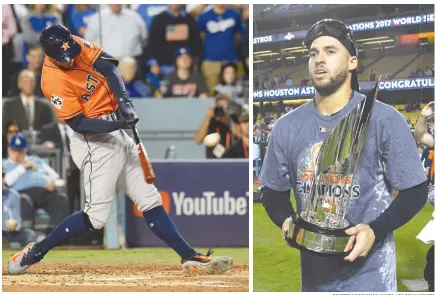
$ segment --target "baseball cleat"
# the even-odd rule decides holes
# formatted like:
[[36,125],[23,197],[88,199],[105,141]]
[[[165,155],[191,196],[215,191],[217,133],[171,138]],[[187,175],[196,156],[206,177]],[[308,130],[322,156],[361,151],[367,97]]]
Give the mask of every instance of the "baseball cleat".
[[9,259],[8,266],[8,273],[12,275],[16,275],[24,273],[30,266],[39,262],[44,256],[40,251],[39,246],[35,243],[29,243],[23,250],[15,254]]
[[182,265],[183,271],[187,273],[203,272],[222,273],[228,271],[231,267],[233,263],[232,258],[224,256],[212,257],[211,255],[213,252],[210,248],[205,256],[199,253],[192,257],[181,261]]

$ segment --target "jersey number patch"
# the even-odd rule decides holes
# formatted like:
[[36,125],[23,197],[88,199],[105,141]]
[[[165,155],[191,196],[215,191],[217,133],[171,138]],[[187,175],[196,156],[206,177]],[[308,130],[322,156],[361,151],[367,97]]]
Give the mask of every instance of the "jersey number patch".
[[56,109],[60,110],[62,107],[64,100],[64,99],[60,97],[53,94],[51,96],[51,102],[54,106]]
[[88,74],[85,87],[90,92],[82,94],[80,97],[87,102],[90,100],[90,96],[93,94],[96,89],[96,85],[97,85],[99,81],[94,77],[90,74]]

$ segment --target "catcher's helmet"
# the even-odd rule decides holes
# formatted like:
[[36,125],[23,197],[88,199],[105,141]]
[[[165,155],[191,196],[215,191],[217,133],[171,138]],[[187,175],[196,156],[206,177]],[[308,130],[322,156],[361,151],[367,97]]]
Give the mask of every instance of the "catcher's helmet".
[[75,41],[71,33],[68,29],[61,25],[55,24],[57,25],[52,25],[45,28],[42,31],[39,39],[42,46],[46,55],[58,62],[67,63],[73,59],[80,53],[81,49],[80,45]]

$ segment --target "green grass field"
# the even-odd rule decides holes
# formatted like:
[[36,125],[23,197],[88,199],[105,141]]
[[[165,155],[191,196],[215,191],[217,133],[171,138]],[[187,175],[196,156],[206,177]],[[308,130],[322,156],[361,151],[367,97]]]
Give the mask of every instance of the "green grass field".
[[[281,235],[281,231],[271,222],[262,205],[257,202],[254,206],[253,216],[254,220],[253,249],[254,256],[253,260],[254,266],[253,290],[257,292],[293,291],[300,292],[300,263],[299,252],[287,246]],[[431,205],[427,204],[411,221],[396,231],[395,233],[397,260],[397,272],[398,292],[408,292],[408,290],[402,282],[402,280],[409,279],[422,279],[426,253],[430,246],[423,243],[415,238],[420,231],[430,219],[432,214],[433,209]],[[254,185],[254,191],[260,186]],[[294,198],[292,200],[294,204]]]
[[[141,262],[148,263],[180,263],[180,258],[175,252],[168,248],[136,248],[138,249],[118,250],[86,250],[74,249],[70,250],[62,249],[59,250],[55,249],[49,252],[43,260],[44,263],[60,263],[64,262],[73,263],[83,263],[91,261],[98,263],[126,263],[133,262],[137,263]],[[221,256],[229,256],[233,258],[234,262],[249,262],[249,253],[248,248],[214,248],[214,255]],[[7,264],[9,257],[19,251],[13,250],[6,250],[4,249],[2,253],[2,258],[3,264]],[[202,248],[196,248],[196,250],[206,254],[208,249]]]

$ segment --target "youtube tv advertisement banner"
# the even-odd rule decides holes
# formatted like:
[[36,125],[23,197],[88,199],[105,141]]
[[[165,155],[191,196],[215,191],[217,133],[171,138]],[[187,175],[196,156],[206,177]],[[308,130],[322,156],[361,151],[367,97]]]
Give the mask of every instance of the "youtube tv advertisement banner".
[[[156,175],[155,184],[161,194],[164,208],[170,216],[186,241],[194,247],[248,247],[249,241],[249,194],[248,190],[249,178],[249,164],[247,160],[223,160],[183,161],[151,161]],[[159,246],[168,247],[162,241],[153,234],[146,224],[144,218],[130,199],[126,196],[126,241],[128,247],[150,247]]]
[[[306,86],[302,87],[297,86],[297,87],[274,89],[254,90],[253,95],[254,101],[269,100],[269,99],[282,98],[312,97],[315,96],[315,91],[314,87],[310,86]],[[396,79],[381,81],[379,85],[379,91],[394,91],[409,90],[430,88],[434,88],[434,77],[423,78],[403,79]],[[375,85],[375,81],[367,81],[365,82],[359,82],[360,88],[363,91],[368,91]]]
[[[376,30],[395,27],[430,23],[434,23],[434,14],[415,15],[404,17],[400,17],[368,21],[354,23],[345,25],[354,32]],[[304,39],[308,30],[299,30],[301,31],[286,32],[254,37],[253,42],[254,44],[269,43],[280,42],[286,40],[297,40]]]

